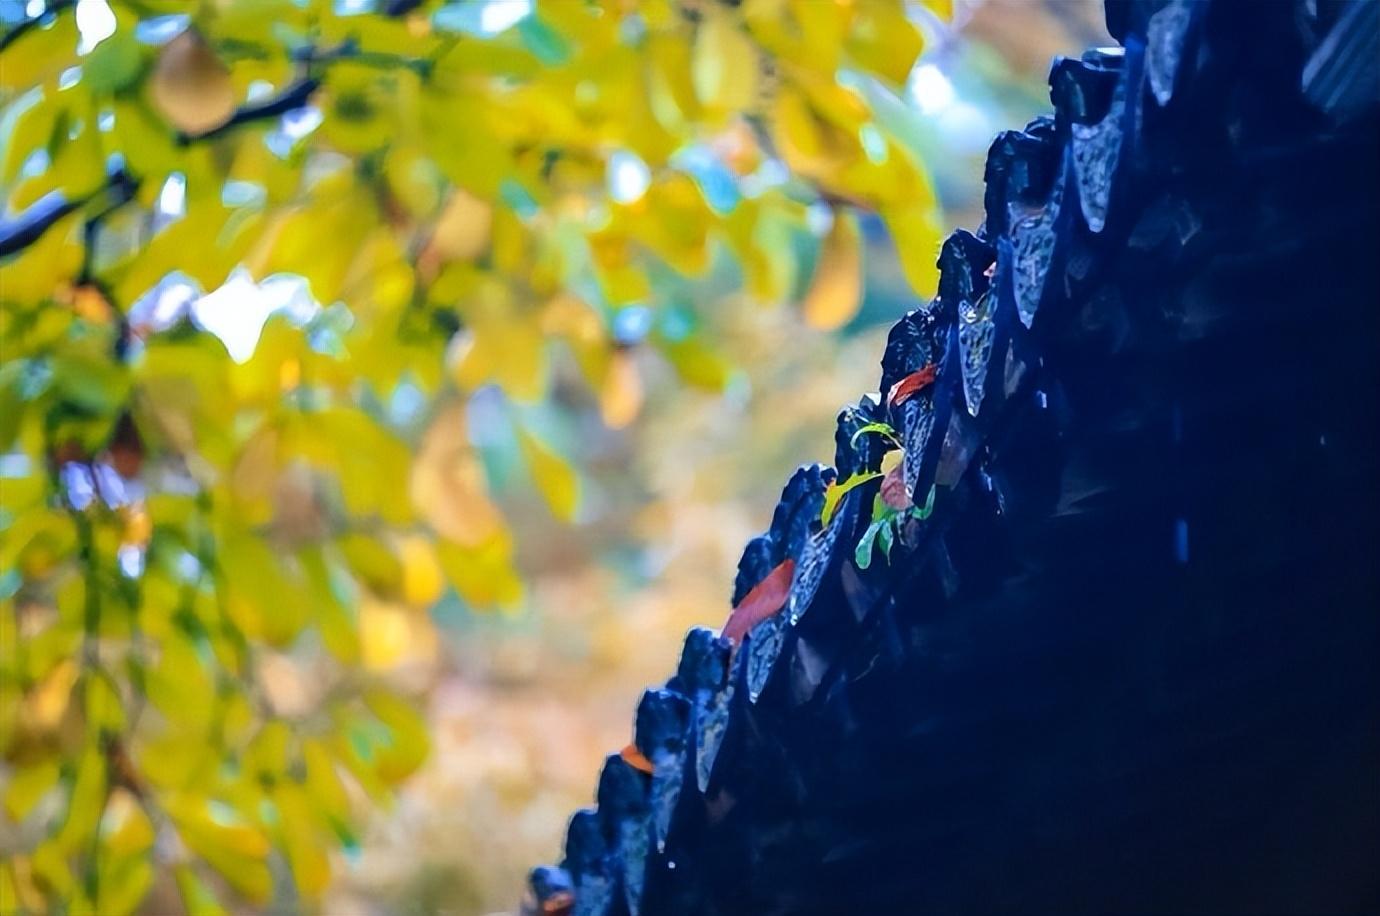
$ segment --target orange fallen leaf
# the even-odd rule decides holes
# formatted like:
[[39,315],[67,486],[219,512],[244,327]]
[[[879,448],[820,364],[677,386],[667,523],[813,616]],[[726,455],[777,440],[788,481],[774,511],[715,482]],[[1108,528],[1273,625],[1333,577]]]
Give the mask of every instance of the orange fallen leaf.
[[723,629],[723,635],[736,642],[741,640],[755,625],[779,612],[784,606],[788,598],[795,565],[795,561],[789,557],[781,563],[748,592],[731,613]]
[[909,374],[894,384],[888,393],[887,400],[889,405],[895,406],[900,404],[933,383],[937,375],[937,365],[931,363]]
[[623,760],[635,768],[649,775],[653,774],[655,770],[655,765],[643,754],[638,749],[635,744],[630,743],[619,752]]
[[574,905],[575,899],[573,894],[567,891],[558,891],[541,904],[543,913],[549,916],[565,916],[570,913]]

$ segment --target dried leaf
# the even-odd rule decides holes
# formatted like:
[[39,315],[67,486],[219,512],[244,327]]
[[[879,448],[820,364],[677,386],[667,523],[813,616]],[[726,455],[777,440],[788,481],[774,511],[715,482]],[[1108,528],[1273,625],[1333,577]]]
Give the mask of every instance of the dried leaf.
[[636,418],[642,407],[644,396],[641,377],[632,353],[620,351],[612,354],[599,394],[600,412],[605,424],[614,429],[626,427]]
[[894,384],[889,391],[887,397],[887,403],[892,406],[898,406],[933,383],[937,375],[937,365],[931,363],[909,374]]
[[803,310],[806,322],[813,327],[824,330],[840,328],[855,316],[861,304],[863,283],[862,274],[861,240],[856,219],[848,210],[836,209],[832,228],[823,241],[812,284],[804,299]]
[[630,765],[642,772],[650,775],[654,773],[655,766],[633,743],[629,743],[620,752],[621,758]]
[[431,237],[420,256],[423,261],[471,260],[483,253],[488,247],[493,217],[491,205],[460,188],[456,187],[435,225]]
[[169,122],[184,132],[194,134],[215,128],[225,122],[235,110],[236,100],[229,72],[198,31],[188,29],[165,45],[153,72],[150,83],[153,101]]
[[789,594],[795,566],[795,560],[788,558],[779,564],[773,570],[748,592],[731,613],[723,629],[723,636],[739,642],[755,625],[779,612],[785,605]]
[[414,460],[409,487],[412,503],[438,533],[466,547],[473,547],[484,543],[503,528],[502,518],[488,497],[487,482],[483,469],[466,435],[464,407],[455,405],[439,412],[424,436],[421,446]]

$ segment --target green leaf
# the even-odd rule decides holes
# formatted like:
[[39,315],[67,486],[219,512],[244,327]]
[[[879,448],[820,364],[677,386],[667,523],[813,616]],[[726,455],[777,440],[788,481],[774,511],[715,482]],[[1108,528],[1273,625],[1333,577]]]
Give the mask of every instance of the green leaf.
[[887,525],[890,519],[884,519],[874,522],[868,527],[860,539],[855,550],[855,564],[861,570],[866,570],[870,566],[874,543],[883,526]]
[[897,533],[896,529],[897,519],[894,517],[886,519],[882,524],[878,532],[878,542],[884,556],[889,563],[891,550]]
[[579,478],[567,462],[548,446],[525,429],[520,427],[518,433],[521,450],[535,484],[552,512],[558,519],[568,522],[573,521],[579,504]]
[[131,31],[117,31],[94,49],[87,58],[82,71],[82,78],[93,93],[116,93],[129,87],[137,81],[143,68],[143,59],[139,44]]
[[856,430],[850,439],[850,446],[855,446],[862,435],[875,433],[884,436],[896,447],[900,447],[899,439],[895,430],[890,424],[878,421],[869,423]]
[[868,481],[882,476],[880,472],[865,472],[860,474],[854,474],[841,483],[831,484],[826,491],[821,516],[821,524],[827,528],[843,498],[851,490]]
[[930,489],[924,507],[915,507],[910,510],[911,517],[921,520],[928,519],[933,512],[936,494],[936,488],[933,484]]

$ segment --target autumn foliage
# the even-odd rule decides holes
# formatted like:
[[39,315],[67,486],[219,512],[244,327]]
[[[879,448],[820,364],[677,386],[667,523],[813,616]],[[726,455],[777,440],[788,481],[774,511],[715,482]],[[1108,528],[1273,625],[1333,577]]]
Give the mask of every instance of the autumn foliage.
[[[505,452],[560,522],[579,523],[582,485],[561,413],[582,398],[613,428],[635,422],[642,404],[641,354],[669,365],[686,384],[718,391],[734,372],[692,304],[735,288],[764,305],[795,305],[812,326],[837,329],[857,312],[862,286],[859,212],[879,214],[915,291],[932,293],[937,219],[928,180],[900,135],[907,114],[895,94],[922,47],[921,13],[896,0],[652,0],[327,3],[319,0],[52,0],[29,3],[0,39],[3,217],[0,227],[0,781],[3,785],[0,910],[130,913],[158,882],[173,883],[188,913],[320,898],[336,857],[355,845],[361,810],[383,804],[428,754],[426,727],[389,673],[431,626],[425,610],[445,595],[474,608],[510,608],[524,599],[513,543],[469,409],[475,392],[497,392]],[[301,709],[284,699],[282,661],[291,656],[322,679],[319,702]]]

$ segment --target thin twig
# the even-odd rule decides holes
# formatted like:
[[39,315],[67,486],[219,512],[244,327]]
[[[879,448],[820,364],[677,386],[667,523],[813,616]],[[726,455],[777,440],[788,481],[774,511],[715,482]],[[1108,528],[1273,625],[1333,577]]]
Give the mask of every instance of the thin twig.
[[320,80],[314,77],[306,77],[290,85],[280,93],[266,100],[240,106],[221,124],[196,134],[178,132],[177,139],[180,144],[185,145],[214,138],[236,127],[249,123],[276,118],[288,112],[304,107],[320,85]]

